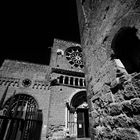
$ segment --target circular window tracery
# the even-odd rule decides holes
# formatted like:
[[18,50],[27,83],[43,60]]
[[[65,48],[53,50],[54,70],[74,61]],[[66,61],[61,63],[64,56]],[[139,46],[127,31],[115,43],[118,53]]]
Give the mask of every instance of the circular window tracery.
[[25,87],[29,87],[31,84],[31,80],[29,79],[25,79],[22,81],[22,85]]
[[71,65],[75,67],[78,67],[83,68],[84,67],[83,64],[82,49],[79,47],[73,47],[75,46],[68,48],[65,53],[66,57],[66,58]]

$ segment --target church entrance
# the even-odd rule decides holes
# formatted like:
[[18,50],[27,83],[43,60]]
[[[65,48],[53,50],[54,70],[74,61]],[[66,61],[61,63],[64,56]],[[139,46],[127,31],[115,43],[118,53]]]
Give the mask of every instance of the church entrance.
[[79,138],[85,138],[90,137],[89,128],[89,122],[88,107],[86,95],[86,91],[82,91],[77,93],[72,97],[69,107],[68,112],[68,128],[71,136],[73,136]]
[[88,109],[84,109],[80,108],[82,109],[77,109],[77,137],[80,138],[85,137],[89,137],[89,122]]

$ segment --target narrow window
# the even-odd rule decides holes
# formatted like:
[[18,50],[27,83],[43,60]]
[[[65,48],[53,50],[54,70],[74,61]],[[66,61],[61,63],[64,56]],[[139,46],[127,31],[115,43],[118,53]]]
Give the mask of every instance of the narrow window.
[[72,77],[70,77],[70,85],[73,85],[73,82],[74,78]]
[[60,78],[60,82],[59,80],[60,84],[63,84],[64,75],[63,77],[61,74]]
[[80,86],[83,86],[83,79],[80,79]]
[[65,80],[64,84],[68,84],[69,78],[70,77],[65,76]]
[[75,86],[78,86],[78,80],[80,79],[76,78],[75,79]]

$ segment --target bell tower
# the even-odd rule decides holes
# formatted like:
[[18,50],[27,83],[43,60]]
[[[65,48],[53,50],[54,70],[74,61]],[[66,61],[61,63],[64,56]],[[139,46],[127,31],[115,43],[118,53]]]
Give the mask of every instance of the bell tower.
[[72,71],[83,72],[83,63],[82,50],[80,44],[71,42],[64,41],[56,39],[54,39],[54,41],[51,54],[50,66],[53,68],[62,69]]

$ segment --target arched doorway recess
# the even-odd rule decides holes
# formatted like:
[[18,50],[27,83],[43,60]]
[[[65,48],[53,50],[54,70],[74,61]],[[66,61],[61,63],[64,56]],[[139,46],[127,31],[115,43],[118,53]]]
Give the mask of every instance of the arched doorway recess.
[[72,98],[70,102],[70,106],[68,122],[68,127],[70,131],[71,135],[72,133],[74,134],[79,138],[83,138],[88,137],[90,136],[89,131],[89,122],[88,107],[86,93],[86,91],[81,91],[77,93],[72,97]]

